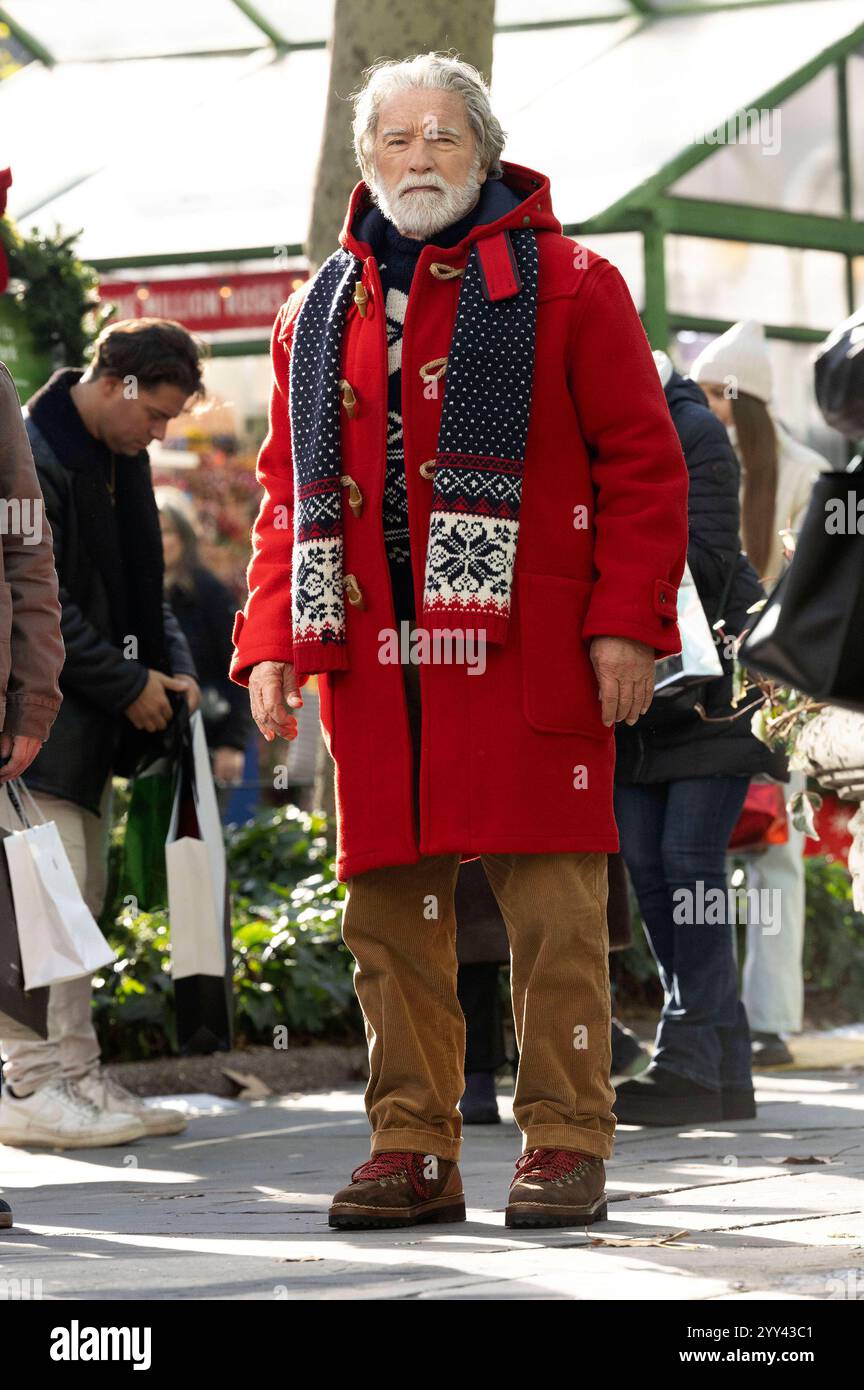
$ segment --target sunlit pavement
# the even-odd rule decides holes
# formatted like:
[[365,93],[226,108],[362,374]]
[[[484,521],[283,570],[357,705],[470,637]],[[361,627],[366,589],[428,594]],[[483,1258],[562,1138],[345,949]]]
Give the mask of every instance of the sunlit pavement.
[[70,1153],[28,1152],[0,1146],[0,1188],[14,1209],[15,1227],[0,1233],[0,1295],[66,1299],[616,1299],[864,1299],[864,1072],[815,1071],[762,1074],[758,1078],[759,1119],[677,1131],[620,1126],[608,1170],[609,1220],[590,1228],[506,1232],[502,1215],[519,1143],[506,1092],[501,1094],[502,1125],[467,1128],[461,1166],[469,1215],[465,1224],[355,1233],[330,1231],[326,1218],[330,1195],[369,1154],[361,1090],[243,1103],[202,1096],[166,1101],[190,1106],[187,1132],[122,1148]]

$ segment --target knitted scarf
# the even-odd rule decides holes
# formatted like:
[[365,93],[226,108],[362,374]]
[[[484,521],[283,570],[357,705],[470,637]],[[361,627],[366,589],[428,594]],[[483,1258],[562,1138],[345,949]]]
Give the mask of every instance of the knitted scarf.
[[[503,645],[508,628],[534,363],[538,266],[536,238],[532,230],[508,233],[517,292],[506,298],[490,298],[476,241],[472,244],[461,286],[447,367],[436,457],[421,620],[429,630],[474,631],[479,639]],[[348,307],[364,266],[353,254],[341,248],[324,262],[305,297],[295,325],[290,367],[289,404],[294,476],[294,537],[292,579],[292,636],[296,671],[306,673],[347,667],[343,572],[343,550],[340,377],[341,343]]]

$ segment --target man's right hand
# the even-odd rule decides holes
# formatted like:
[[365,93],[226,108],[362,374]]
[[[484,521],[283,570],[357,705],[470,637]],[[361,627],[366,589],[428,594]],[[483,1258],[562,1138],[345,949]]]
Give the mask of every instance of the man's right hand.
[[303,703],[297,684],[293,663],[266,661],[258,664],[252,669],[249,680],[250,703],[253,718],[258,728],[269,743],[278,735],[290,741],[297,737],[297,721],[290,708],[301,708]]
[[186,691],[186,684],[183,680],[169,676],[157,670],[149,670],[147,683],[137,698],[123,711],[137,729],[153,732],[158,732],[167,727],[173,716],[173,708],[166,693],[167,690]]

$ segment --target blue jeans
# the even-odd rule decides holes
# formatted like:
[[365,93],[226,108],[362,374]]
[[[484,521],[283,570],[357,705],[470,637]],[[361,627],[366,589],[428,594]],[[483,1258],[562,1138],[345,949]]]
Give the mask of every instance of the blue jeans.
[[[749,783],[747,776],[716,776],[683,779],[666,783],[615,787],[615,809],[623,854],[637,896],[651,949],[658,966],[665,999],[655,1042],[654,1063],[711,1090],[752,1086],[750,1033],[745,1009],[740,1000],[733,937],[734,927],[727,912],[726,851],[730,835],[742,808]],[[722,912],[705,910],[704,903],[721,903],[717,889],[724,895]],[[683,905],[693,904],[684,921]]]

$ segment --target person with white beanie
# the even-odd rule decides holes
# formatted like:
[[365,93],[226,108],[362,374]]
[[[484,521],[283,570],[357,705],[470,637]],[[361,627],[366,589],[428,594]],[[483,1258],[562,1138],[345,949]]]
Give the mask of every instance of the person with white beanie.
[[[711,342],[693,362],[689,374],[703,389],[714,413],[726,427],[742,467],[741,516],[744,548],[767,590],[780,578],[786,560],[782,532],[798,533],[817,475],[831,466],[826,459],[794,438],[772,412],[773,373],[762,324],[745,319]],[[788,841],[748,856],[748,888],[780,890],[781,917],[779,931],[773,923],[770,933],[757,923],[748,925],[742,996],[751,1025],[755,1063],[765,1065],[788,1063],[793,1059],[783,1035],[802,1031],[803,1022],[803,978],[802,965],[805,915],[804,833],[795,829],[789,818]],[[791,773],[788,798],[805,788],[806,780],[802,772]]]
[[689,376],[701,386],[715,415],[726,427],[742,466],[742,531],[745,551],[766,588],[772,587],[782,572],[784,561],[783,530],[798,531],[818,474],[831,466],[824,457],[795,439],[772,411],[773,373],[762,324],[745,319],[711,342],[692,363]]

